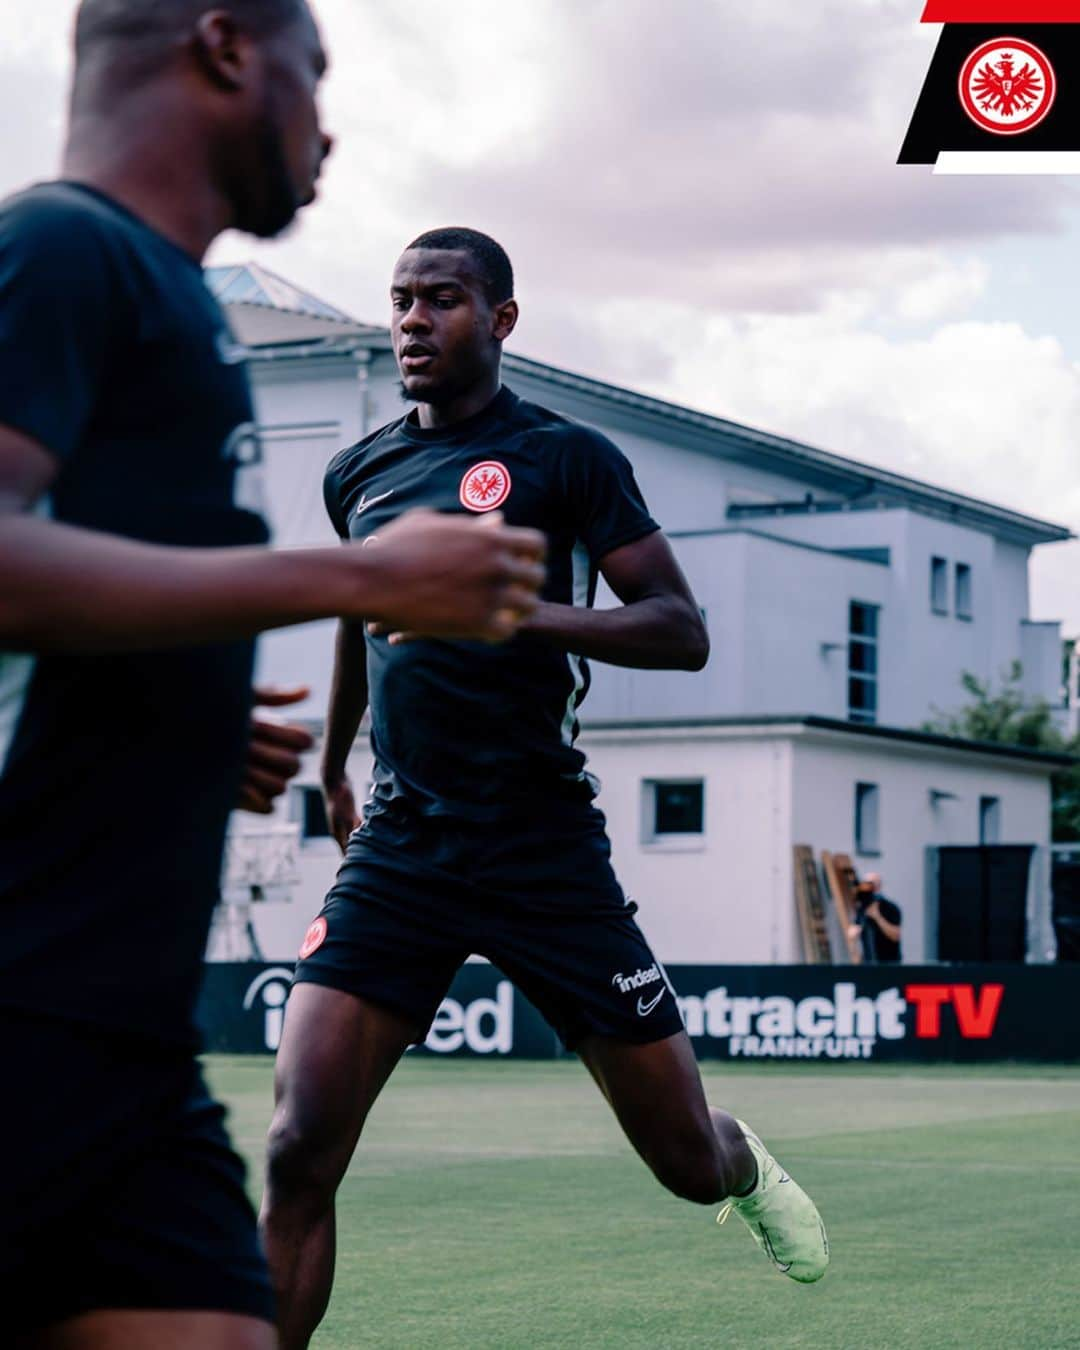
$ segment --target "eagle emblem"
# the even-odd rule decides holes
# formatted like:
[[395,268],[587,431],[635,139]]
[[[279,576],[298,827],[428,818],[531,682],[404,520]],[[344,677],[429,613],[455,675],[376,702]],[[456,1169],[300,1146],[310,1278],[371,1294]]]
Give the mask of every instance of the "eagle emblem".
[[1021,39],[1003,37],[983,43],[969,55],[961,71],[959,83],[960,99],[967,115],[983,129],[999,135],[1015,135],[1032,129],[1048,115],[1056,94],[1056,77],[1050,61],[1040,49]]
[[460,500],[463,506],[472,511],[482,513],[494,510],[503,505],[509,496],[511,488],[511,477],[505,465],[496,461],[485,461],[473,466],[463,477],[460,489]]

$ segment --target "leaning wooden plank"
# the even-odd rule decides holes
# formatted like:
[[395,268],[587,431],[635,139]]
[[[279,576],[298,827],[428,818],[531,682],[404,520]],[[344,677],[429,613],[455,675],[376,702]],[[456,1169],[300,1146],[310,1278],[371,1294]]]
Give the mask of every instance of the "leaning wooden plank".
[[818,871],[811,848],[806,845],[794,845],[794,858],[795,898],[802,936],[805,960],[811,964],[828,964],[833,961],[826,923],[826,917]]
[[822,862],[840,927],[847,945],[849,960],[854,964],[861,964],[863,960],[862,944],[859,935],[852,936],[850,931],[855,920],[855,895],[856,873],[849,857],[844,854],[832,854],[823,850]]

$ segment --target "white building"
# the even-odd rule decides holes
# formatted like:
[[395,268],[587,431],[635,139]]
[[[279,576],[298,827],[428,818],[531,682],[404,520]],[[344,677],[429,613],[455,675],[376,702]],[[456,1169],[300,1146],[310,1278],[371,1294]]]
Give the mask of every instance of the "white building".
[[[912,733],[936,710],[961,703],[963,671],[994,681],[1018,659],[1027,695],[1060,702],[1061,644],[1059,625],[1029,620],[1028,565],[1031,548],[1070,537],[1064,528],[794,442],[508,354],[505,380],[519,395],[601,428],[629,454],[653,514],[663,523],[706,614],[714,655],[703,674],[631,671],[599,666],[583,714],[584,742],[601,777],[618,865],[664,960],[792,961],[800,958],[792,895],[791,844],[851,853],[863,870],[879,870],[905,913],[905,952],[909,960],[935,956],[934,934],[926,930],[925,849],[932,844],[1002,842],[1048,845],[1051,758],[947,743]],[[213,268],[210,282],[226,304],[238,337],[248,346],[264,449],[264,503],[282,548],[334,542],[321,495],[322,468],[334,452],[400,415],[403,408],[387,329],[362,324],[257,267]],[[318,725],[327,700],[333,627],[323,623],[264,638],[260,673],[270,681],[311,684],[314,696],[302,713]],[[285,956],[320,900],[336,860],[330,841],[307,840],[291,906],[262,906],[255,920],[267,956]],[[1032,871],[1030,951],[1045,953],[1047,888],[1040,854]],[[873,814],[877,842],[856,837]],[[301,820],[304,785],[286,809]],[[366,750],[356,750],[356,775],[367,776]]]

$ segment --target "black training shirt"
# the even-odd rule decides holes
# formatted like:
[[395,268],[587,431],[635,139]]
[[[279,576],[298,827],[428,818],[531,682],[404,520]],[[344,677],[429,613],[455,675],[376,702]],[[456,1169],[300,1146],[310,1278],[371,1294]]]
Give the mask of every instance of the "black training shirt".
[[[500,647],[468,642],[423,641],[392,647],[386,639],[368,639],[368,673],[377,803],[403,796],[424,812],[488,821],[588,804],[597,788],[576,745],[578,709],[589,687],[587,662],[539,638],[523,635]],[[483,412],[452,427],[424,430],[413,412],[334,457],[325,476],[325,500],[339,536],[362,540],[408,509],[422,506],[446,512],[501,510],[510,524],[543,530],[550,546],[544,600],[569,605],[592,605],[599,561],[610,552],[656,531],[625,455],[600,433],[521,399],[505,388]]]
[[[250,702],[252,643],[238,642],[156,654],[27,656],[0,651],[0,1003],[184,1042],[192,1037],[190,1018],[218,883],[227,818],[239,787]],[[108,198],[80,186],[58,183],[34,188],[0,204],[0,423],[34,438],[57,459],[59,472],[43,510],[63,522],[168,545],[214,546],[265,541],[262,519],[233,505],[237,465],[258,457],[251,401],[238,350],[196,261]]]

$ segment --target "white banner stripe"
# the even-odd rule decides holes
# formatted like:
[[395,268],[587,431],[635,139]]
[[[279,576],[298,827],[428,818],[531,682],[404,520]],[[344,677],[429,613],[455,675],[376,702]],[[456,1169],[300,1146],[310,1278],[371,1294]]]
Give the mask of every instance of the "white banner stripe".
[[1080,174],[1080,151],[998,151],[941,151],[933,170],[934,174],[977,175],[1061,175]]

